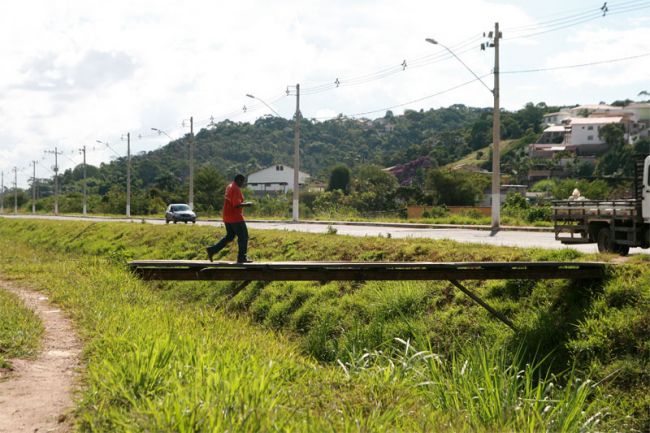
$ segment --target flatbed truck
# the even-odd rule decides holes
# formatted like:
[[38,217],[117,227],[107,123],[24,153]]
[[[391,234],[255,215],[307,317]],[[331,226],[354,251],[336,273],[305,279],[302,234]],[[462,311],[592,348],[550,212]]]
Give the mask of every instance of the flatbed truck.
[[624,256],[628,254],[631,247],[650,248],[650,155],[637,158],[635,162],[634,185],[634,198],[628,199],[606,200],[563,200],[553,201],[553,216],[555,239],[565,244],[574,244],[597,243],[599,252],[610,253],[617,253]]

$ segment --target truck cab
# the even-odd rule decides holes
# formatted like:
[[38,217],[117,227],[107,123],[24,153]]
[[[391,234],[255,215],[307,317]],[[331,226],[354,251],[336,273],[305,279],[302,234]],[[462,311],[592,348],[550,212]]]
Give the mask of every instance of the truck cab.
[[643,219],[646,224],[650,224],[650,154],[645,159],[643,166],[643,179],[641,203],[641,210],[643,213]]

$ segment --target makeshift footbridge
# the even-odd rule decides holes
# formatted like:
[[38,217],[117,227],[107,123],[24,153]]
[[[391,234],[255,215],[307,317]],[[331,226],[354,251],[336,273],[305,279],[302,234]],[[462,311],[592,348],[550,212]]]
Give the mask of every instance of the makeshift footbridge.
[[337,281],[415,281],[448,281],[512,329],[517,330],[511,321],[488,304],[475,293],[459,282],[463,280],[523,279],[532,280],[555,279],[586,280],[603,279],[606,274],[606,264],[598,262],[311,262],[307,261],[291,262],[258,262],[246,263],[179,260],[139,260],[128,263],[134,273],[145,280],[198,281],[196,280],[242,281],[235,291],[241,290],[253,281],[316,281],[320,282]]

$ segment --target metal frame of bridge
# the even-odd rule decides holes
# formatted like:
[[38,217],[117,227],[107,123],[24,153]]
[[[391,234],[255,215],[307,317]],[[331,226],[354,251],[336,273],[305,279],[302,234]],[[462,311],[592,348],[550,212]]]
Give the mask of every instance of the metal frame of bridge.
[[459,282],[463,280],[518,279],[540,280],[545,279],[602,279],[605,275],[605,264],[597,262],[257,262],[241,264],[233,262],[220,262],[177,260],[140,260],[130,262],[129,266],[136,275],[145,280],[195,281],[199,280],[222,281],[242,281],[236,290],[241,290],[253,281],[316,281],[320,282],[339,281],[434,281],[447,280],[464,293],[512,329],[516,330],[512,322]]

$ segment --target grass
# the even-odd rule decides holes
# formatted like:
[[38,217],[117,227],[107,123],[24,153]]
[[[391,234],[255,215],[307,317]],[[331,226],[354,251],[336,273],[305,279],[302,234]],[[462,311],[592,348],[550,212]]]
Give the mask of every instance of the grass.
[[25,307],[21,300],[15,295],[0,288],[0,368],[11,368],[10,359],[21,357],[31,357],[35,355],[39,349],[43,330],[42,323],[36,314],[31,310]]
[[[214,282],[144,283],[129,275],[123,264],[131,258],[203,258],[203,247],[222,234],[212,228],[111,223],[0,220],[1,272],[48,290],[53,300],[72,313],[86,340],[87,378],[77,413],[81,431],[269,431],[542,431],[553,413],[553,431],[628,431],[648,427],[650,313],[648,309],[650,273],[645,256],[615,270],[605,283],[579,286],[563,281],[530,282],[516,281],[468,284],[524,330],[517,336],[445,283],[378,282],[366,283],[255,283],[236,294],[234,284]],[[431,260],[435,261],[492,260],[573,260],[594,259],[569,250],[547,251],[460,244],[449,241],[409,240],[251,231],[251,251],[257,260]],[[480,389],[509,390],[506,398],[495,392],[477,407],[473,403],[483,395]],[[441,403],[440,396],[458,392],[456,405]],[[432,371],[434,353],[441,361],[436,377]],[[229,249],[224,256],[232,259],[236,251]]]

